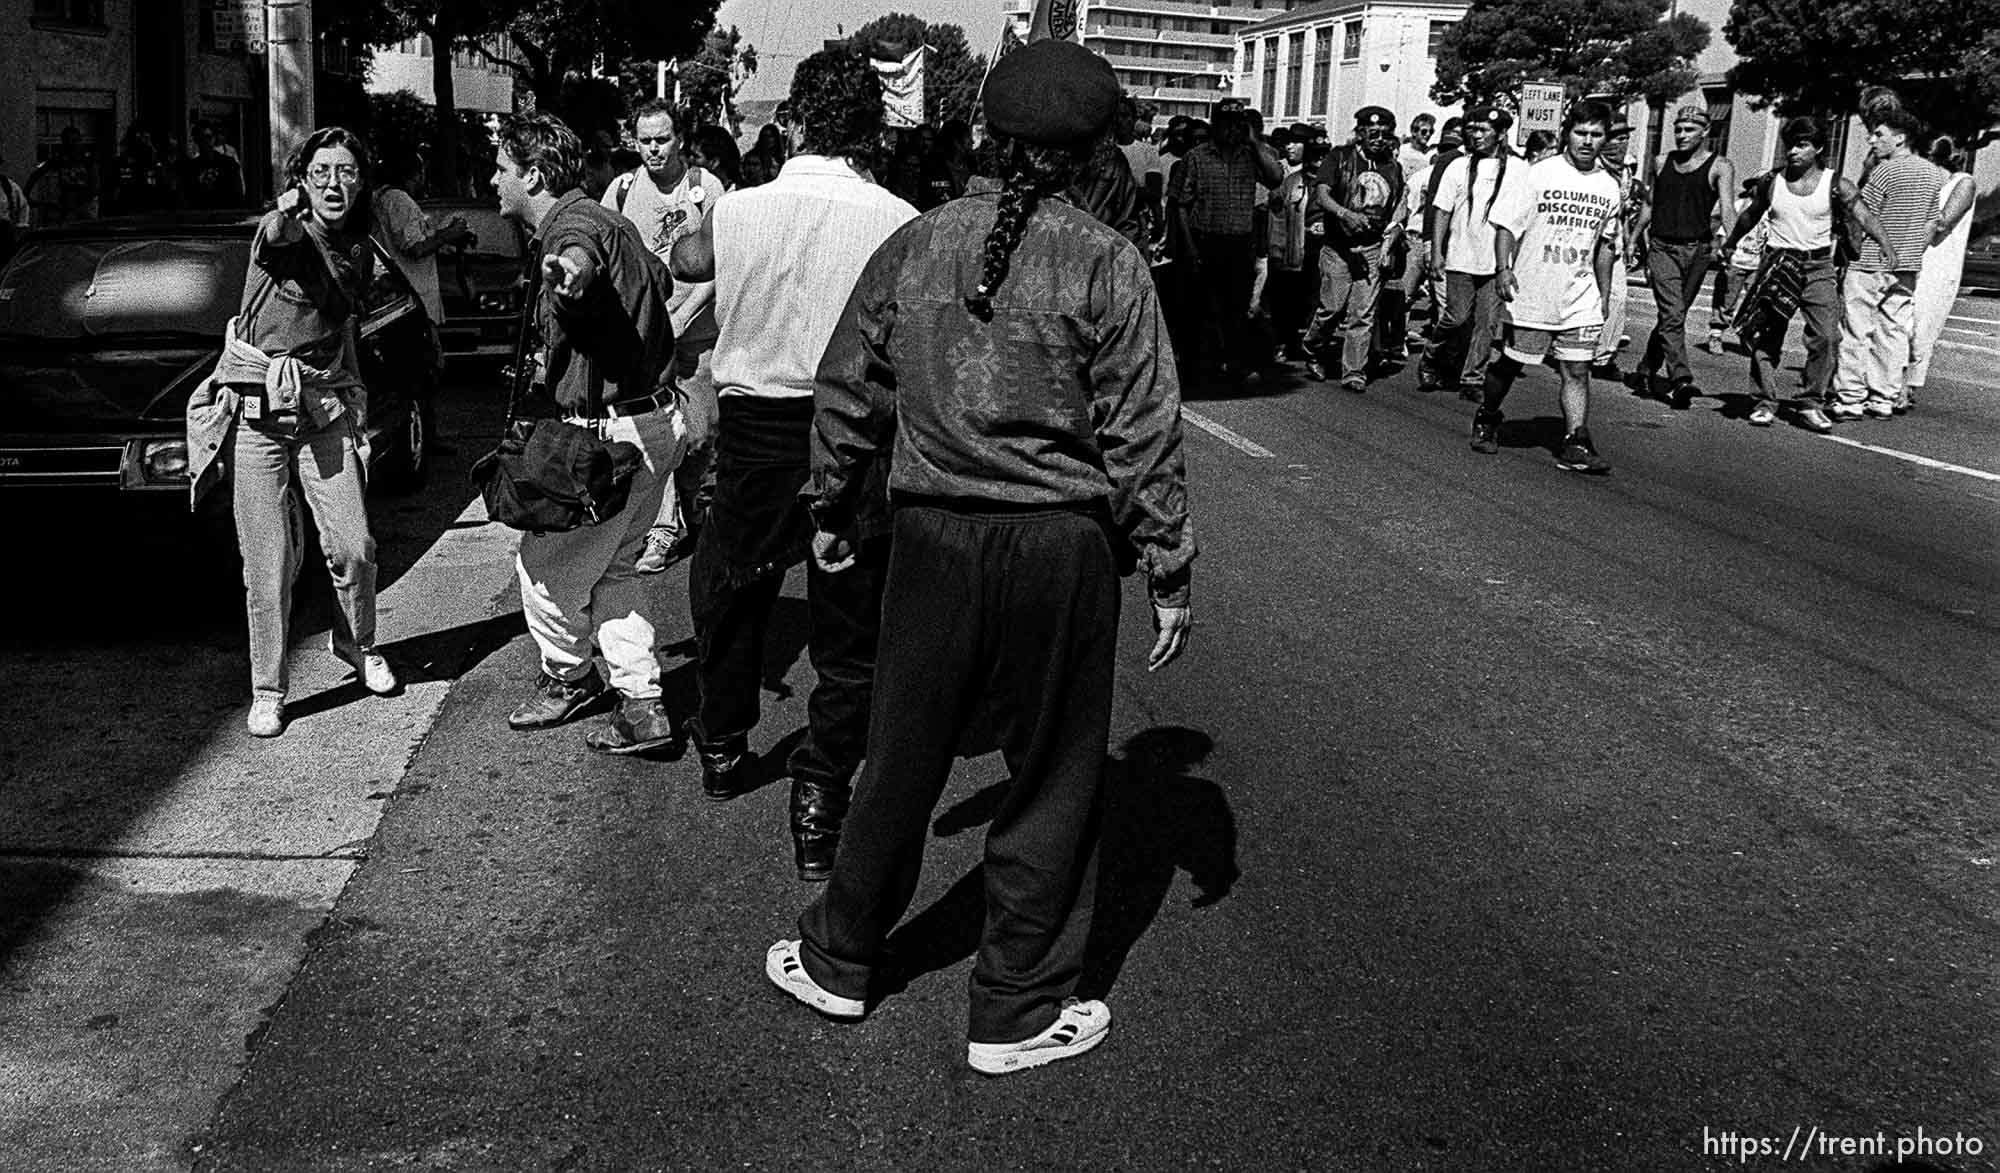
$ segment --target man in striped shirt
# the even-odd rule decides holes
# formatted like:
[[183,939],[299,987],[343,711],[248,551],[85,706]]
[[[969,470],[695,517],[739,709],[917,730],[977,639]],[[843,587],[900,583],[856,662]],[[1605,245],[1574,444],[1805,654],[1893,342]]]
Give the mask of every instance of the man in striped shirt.
[[[799,63],[792,83],[792,150],[774,181],[718,198],[699,229],[674,245],[671,264],[677,281],[714,281],[718,334],[712,362],[721,413],[716,436],[717,486],[692,559],[689,594],[698,647],[699,718],[695,735],[707,797],[723,802],[747,790],[748,735],[758,721],[765,638],[788,569],[805,558],[812,530],[799,494],[807,482],[817,368],[862,269],[883,241],[917,214],[915,208],[874,183],[858,164],[872,158],[881,128],[880,86],[865,56],[852,50],[824,50]],[[808,731],[785,767],[792,780],[792,827],[800,879],[822,881],[830,874],[853,775],[865,751],[888,530],[886,497],[877,491],[855,523],[856,566],[834,575],[808,563],[809,654],[818,678],[808,702]]]
[[1870,128],[1870,152],[1876,161],[1861,190],[1863,207],[1879,221],[1891,247],[1885,250],[1871,235],[1861,243],[1858,259],[1849,267],[1843,287],[1843,314],[1838,362],[1828,414],[1836,420],[1890,419],[1911,358],[1915,321],[1914,291],[1921,262],[1933,232],[1944,172],[1910,149],[1922,125],[1907,110],[1883,110]]

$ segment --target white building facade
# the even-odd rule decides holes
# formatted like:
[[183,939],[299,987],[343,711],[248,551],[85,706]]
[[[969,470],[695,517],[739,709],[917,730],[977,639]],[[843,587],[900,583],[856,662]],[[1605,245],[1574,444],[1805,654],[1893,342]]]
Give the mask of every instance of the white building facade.
[[[1216,102],[1234,93],[1238,80],[1238,29],[1298,6],[1298,0],[1225,0],[1219,3],[1193,3],[1186,0],[1081,0],[1078,17],[1083,45],[1106,58],[1124,89],[1132,96],[1155,107],[1159,121],[1178,114],[1207,119]],[[1025,39],[1035,0],[1001,0],[1001,11]]]
[[[456,107],[464,111],[505,114],[514,113],[514,71],[473,50],[461,48],[453,53],[452,76]],[[433,45],[428,37],[419,36],[376,51],[367,84],[368,92],[383,94],[406,91],[435,106]],[[498,56],[508,51],[501,38],[490,38],[488,48]]]
[[1400,0],[1388,4],[1375,0],[1330,0],[1268,17],[1237,30],[1234,94],[1263,113],[1267,125],[1302,122],[1326,127],[1334,142],[1343,141],[1358,109],[1375,104],[1395,113],[1400,131],[1419,113],[1430,113],[1441,122],[1458,111],[1455,106],[1441,106],[1431,98],[1437,49],[1446,31],[1461,18],[1469,5],[1459,0]]

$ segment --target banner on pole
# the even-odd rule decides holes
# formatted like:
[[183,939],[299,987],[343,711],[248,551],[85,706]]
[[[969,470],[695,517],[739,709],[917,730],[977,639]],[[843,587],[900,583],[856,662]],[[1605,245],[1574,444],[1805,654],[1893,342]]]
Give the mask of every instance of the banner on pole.
[[1565,88],[1560,84],[1526,83],[1521,87],[1519,129],[1522,140],[1535,131],[1544,129],[1554,135],[1560,132],[1564,114]]
[[874,60],[873,64],[883,88],[884,124],[892,128],[909,128],[925,124],[924,77],[924,56],[928,46],[921,46],[901,60]]
[[1080,0],[1036,0],[1027,40],[1031,42],[1044,39],[1080,41],[1079,12]]

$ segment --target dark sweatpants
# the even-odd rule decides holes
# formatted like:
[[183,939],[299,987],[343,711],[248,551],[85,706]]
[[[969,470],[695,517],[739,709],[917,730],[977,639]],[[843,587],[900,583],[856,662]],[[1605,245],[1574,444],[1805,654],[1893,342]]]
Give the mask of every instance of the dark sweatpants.
[[800,916],[804,967],[816,983],[841,996],[864,998],[883,957],[883,942],[907,910],[916,887],[931,821],[970,715],[987,699],[1012,782],[988,830],[984,859],[987,918],[971,977],[969,1039],[979,1042],[1018,1042],[1050,1026],[1080,977],[1095,887],[1099,792],[1109,729],[1120,585],[1108,538],[1099,520],[1069,510],[974,510],[905,504],[895,514],[867,758],[828,887]]

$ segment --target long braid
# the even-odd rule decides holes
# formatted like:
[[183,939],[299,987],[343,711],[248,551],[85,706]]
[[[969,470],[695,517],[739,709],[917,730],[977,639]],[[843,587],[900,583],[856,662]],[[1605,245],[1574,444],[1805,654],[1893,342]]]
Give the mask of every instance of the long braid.
[[995,221],[984,242],[981,279],[973,294],[963,299],[967,310],[982,321],[992,321],[992,298],[1008,275],[1012,254],[1018,248],[1032,215],[1045,195],[1066,189],[1074,177],[1077,161],[1071,152],[1016,143],[1006,152],[1002,190],[997,202]]
[[[1498,160],[1498,166],[1494,182],[1489,194],[1488,204],[1483,217],[1490,221],[1491,212],[1504,183],[1504,178],[1511,152],[1504,142],[1498,142],[1495,149]],[[1468,192],[1472,189],[1468,181]]]

